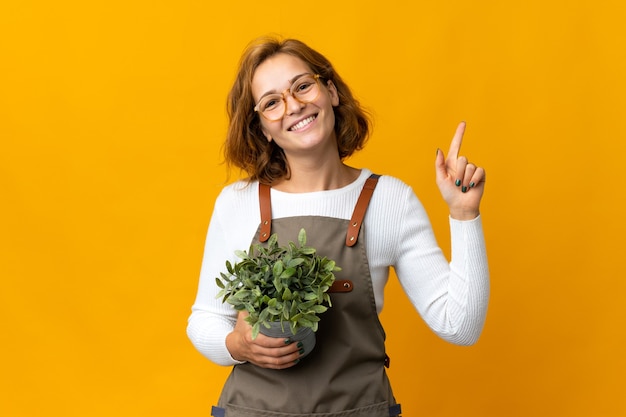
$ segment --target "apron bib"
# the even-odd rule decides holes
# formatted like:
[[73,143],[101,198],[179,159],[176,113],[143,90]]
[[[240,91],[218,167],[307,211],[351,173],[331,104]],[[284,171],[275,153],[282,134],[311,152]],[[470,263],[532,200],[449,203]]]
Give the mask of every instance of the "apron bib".
[[372,176],[364,187],[352,220],[347,220],[318,216],[306,216],[272,219],[269,197],[269,187],[260,186],[262,220],[253,242],[266,241],[270,233],[277,233],[279,244],[284,245],[290,241],[297,242],[299,230],[305,228],[307,235],[307,246],[315,247],[320,255],[334,260],[343,269],[335,273],[336,281],[330,291],[332,307],[321,315],[314,350],[293,367],[281,370],[266,369],[247,363],[235,365],[223,388],[217,407],[213,407],[212,415],[216,417],[378,417],[400,416],[400,406],[396,404],[385,370],[388,360],[384,350],[385,334],[378,317],[363,237],[359,232],[362,220],[378,176]]

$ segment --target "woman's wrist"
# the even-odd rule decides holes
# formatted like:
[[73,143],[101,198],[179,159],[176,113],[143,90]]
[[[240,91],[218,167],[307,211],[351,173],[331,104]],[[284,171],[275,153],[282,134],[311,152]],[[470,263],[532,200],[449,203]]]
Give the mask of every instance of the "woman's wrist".
[[479,210],[450,210],[450,217],[455,220],[462,221],[467,221],[472,220],[478,217],[480,214]]

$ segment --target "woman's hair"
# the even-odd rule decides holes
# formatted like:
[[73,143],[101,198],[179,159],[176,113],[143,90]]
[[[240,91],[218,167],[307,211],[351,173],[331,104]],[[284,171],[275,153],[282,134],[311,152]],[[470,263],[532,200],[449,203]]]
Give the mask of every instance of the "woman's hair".
[[224,149],[225,160],[228,165],[240,168],[249,175],[249,181],[258,180],[263,183],[272,184],[281,179],[289,178],[290,170],[283,150],[273,141],[268,141],[261,129],[260,115],[253,109],[255,105],[251,87],[254,74],[259,65],[269,58],[280,53],[291,55],[300,59],[325,81],[332,81],[337,90],[339,98],[339,106],[333,107],[335,116],[335,129],[338,145],[339,156],[342,160],[363,148],[368,137],[371,123],[369,115],[353,96],[350,90],[325,57],[302,42],[294,39],[279,39],[271,37],[259,39],[249,45],[242,56],[237,76],[228,96],[227,107],[229,123]]

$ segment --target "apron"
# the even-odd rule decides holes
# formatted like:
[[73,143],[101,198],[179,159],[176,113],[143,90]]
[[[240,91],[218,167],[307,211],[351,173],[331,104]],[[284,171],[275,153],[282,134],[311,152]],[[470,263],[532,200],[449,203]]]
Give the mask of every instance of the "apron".
[[363,237],[360,233],[362,221],[379,176],[373,174],[366,182],[350,220],[318,216],[301,216],[277,219],[271,219],[270,187],[259,185],[261,221],[253,242],[265,242],[273,232],[278,234],[279,244],[284,245],[290,241],[297,242],[299,230],[305,228],[307,235],[307,246],[316,247],[319,255],[335,260],[342,270],[335,273],[336,280],[330,291],[332,305],[320,318],[315,347],[311,353],[291,368],[281,370],[265,369],[249,363],[235,365],[225,384],[217,406],[212,408],[212,417],[386,417],[400,415],[400,405],[396,404],[385,370],[389,360],[384,351],[385,334],[378,317]]

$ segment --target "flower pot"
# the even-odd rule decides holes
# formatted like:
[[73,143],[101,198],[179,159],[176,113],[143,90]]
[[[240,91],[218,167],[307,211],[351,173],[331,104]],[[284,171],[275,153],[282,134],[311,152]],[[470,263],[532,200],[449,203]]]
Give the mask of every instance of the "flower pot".
[[315,346],[316,342],[315,332],[311,329],[307,327],[301,327],[297,329],[295,335],[292,333],[288,323],[283,323],[282,328],[280,322],[270,322],[270,327],[269,329],[262,325],[260,327],[259,332],[269,337],[288,338],[296,343],[301,341],[304,352],[301,356],[301,358],[305,357],[312,351]]

